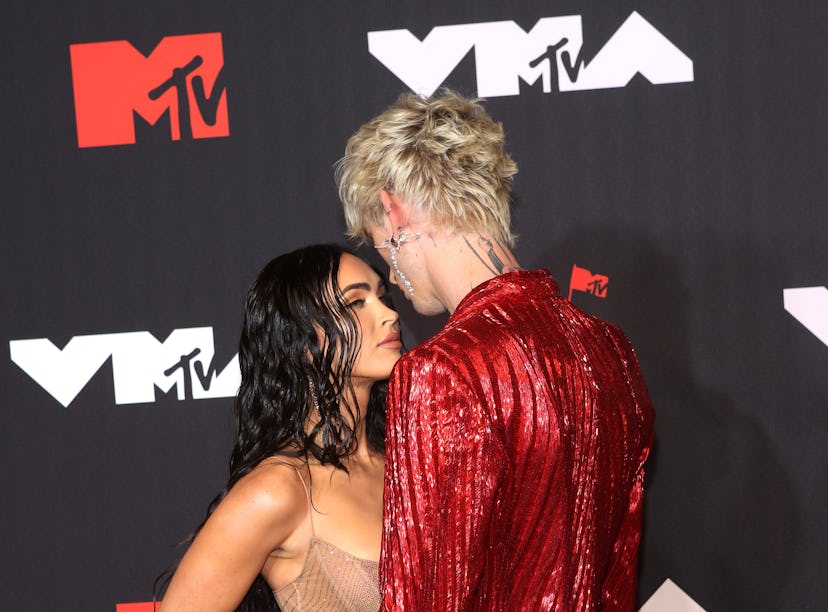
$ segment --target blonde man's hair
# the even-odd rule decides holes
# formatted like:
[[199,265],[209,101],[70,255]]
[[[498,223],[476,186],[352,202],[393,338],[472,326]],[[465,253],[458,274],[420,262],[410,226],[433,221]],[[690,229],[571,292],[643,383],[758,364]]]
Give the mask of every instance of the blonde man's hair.
[[514,239],[510,227],[510,193],[513,176],[517,173],[517,166],[504,150],[504,135],[502,125],[493,121],[477,100],[468,100],[449,90],[444,90],[439,97],[425,99],[414,94],[404,94],[383,113],[362,126],[348,141],[344,157],[337,163],[336,176],[343,205],[348,235],[365,243],[371,229],[382,225],[385,214],[378,194],[384,190],[404,200],[415,210],[422,212],[431,223],[449,231],[481,231],[512,246]]

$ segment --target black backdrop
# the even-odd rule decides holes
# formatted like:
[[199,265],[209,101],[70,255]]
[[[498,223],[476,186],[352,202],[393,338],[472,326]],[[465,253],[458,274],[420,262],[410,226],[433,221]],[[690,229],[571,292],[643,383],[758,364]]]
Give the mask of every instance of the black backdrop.
[[[171,547],[202,519],[208,501],[223,485],[232,437],[229,394],[244,291],[270,257],[307,243],[344,240],[332,169],[353,129],[391,103],[406,85],[368,50],[367,32],[407,29],[421,41],[435,26],[513,21],[527,32],[542,18],[581,15],[584,60],[597,57],[613,35],[635,10],[692,62],[693,80],[655,85],[639,74],[624,87],[559,92],[560,66],[550,88],[520,80],[515,95],[490,96],[486,108],[506,126],[508,148],[520,166],[515,188],[518,257],[525,267],[548,267],[568,294],[573,264],[609,279],[571,296],[579,305],[621,325],[636,344],[657,411],[657,445],[650,472],[639,598],[642,603],[669,577],[707,610],[818,610],[828,598],[825,568],[827,346],[804,326],[828,325],[826,290],[812,290],[794,316],[783,308],[783,289],[826,286],[826,82],[828,8],[820,2],[598,2],[348,2],[48,2],[9,0],[2,8],[3,116],[0,246],[4,276],[0,333],[10,350],[0,366],[2,608],[18,610],[115,610],[118,603],[149,601],[152,579],[182,552]],[[172,89],[155,106],[164,113],[153,127],[132,112],[138,98],[118,99],[118,92],[131,85],[146,93],[201,51],[205,62],[186,78],[194,135],[171,136],[181,112]],[[114,45],[97,48],[83,82],[69,46],[124,40],[147,56],[164,37],[218,33],[220,46],[208,52],[203,39],[171,39],[179,54],[125,64]],[[98,127],[104,141],[115,132],[103,123],[116,105],[135,126],[136,143],[79,146],[81,97],[94,105],[83,121]],[[449,73],[444,84],[474,96],[480,75],[494,69],[471,51]],[[220,68],[218,123],[226,120],[228,136],[197,132]],[[403,309],[404,333],[411,346],[441,325]],[[193,365],[212,358],[224,381],[205,391]],[[202,76],[207,100],[195,101],[193,76]],[[533,42],[538,58],[558,39]],[[494,44],[481,27],[476,49]],[[200,354],[164,375],[195,348]],[[140,76],[149,64],[165,76]]]

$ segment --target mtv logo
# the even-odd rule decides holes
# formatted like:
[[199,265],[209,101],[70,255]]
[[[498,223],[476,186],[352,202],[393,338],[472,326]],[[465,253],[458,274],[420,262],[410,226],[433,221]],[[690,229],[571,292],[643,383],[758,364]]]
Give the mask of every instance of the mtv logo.
[[574,264],[571,272],[569,298],[571,301],[573,291],[578,291],[585,292],[600,298],[606,298],[609,279],[606,275],[594,274],[588,269],[580,267]]
[[222,137],[230,135],[226,91],[223,74],[223,55],[221,33],[164,37],[150,55],[146,57],[125,40],[70,45],[78,144],[81,148],[135,143],[135,114],[151,125],[155,125],[163,115],[168,114],[172,140]]
[[160,608],[161,602],[139,602],[137,603],[124,603],[116,604],[116,612],[156,612]]
[[238,354],[220,371],[215,363],[214,339],[212,327],[174,329],[163,342],[147,331],[75,336],[61,349],[47,338],[13,340],[9,342],[11,360],[63,406],[67,408],[107,360],[111,359],[115,400],[116,404],[150,403],[156,400],[156,389],[167,393],[175,387],[178,400],[218,398],[235,396],[240,384]]
[[369,52],[414,92],[424,96],[432,95],[473,48],[474,54],[478,97],[490,97],[520,95],[520,80],[530,85],[540,80],[543,92],[548,94],[554,89],[563,92],[625,87],[638,73],[654,84],[693,82],[693,61],[635,10],[588,63],[584,57],[581,15],[573,15],[542,18],[527,32],[513,21],[502,21],[436,26],[421,41],[407,29],[376,31],[367,34]]

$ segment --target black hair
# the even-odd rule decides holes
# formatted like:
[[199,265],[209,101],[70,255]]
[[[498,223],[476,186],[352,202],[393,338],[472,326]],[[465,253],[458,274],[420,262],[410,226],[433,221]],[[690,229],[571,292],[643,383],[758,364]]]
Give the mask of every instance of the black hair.
[[[360,345],[360,331],[356,321],[336,285],[341,256],[352,251],[337,245],[313,245],[276,257],[263,268],[247,295],[244,320],[239,346],[241,383],[235,404],[237,436],[230,460],[230,474],[226,486],[208,506],[207,519],[234,485],[267,457],[282,456],[308,460],[311,456],[321,463],[346,469],[341,461],[358,450],[354,426],[360,416],[350,378]],[[364,418],[368,444],[375,451],[384,452],[385,400],[387,382],[373,384]],[[259,574],[238,608],[237,612],[253,612],[279,610],[270,587]],[[317,413],[317,423],[308,432],[305,428],[312,410]],[[160,577],[164,588],[173,575],[168,571]],[[186,541],[191,541],[206,522],[206,518]]]
[[[230,462],[231,486],[266,457],[279,454],[305,458],[311,455],[320,462],[342,468],[341,460],[355,451],[357,442],[352,425],[359,416],[350,382],[350,376],[359,348],[360,332],[351,312],[336,287],[341,255],[350,251],[335,245],[315,245],[278,257],[265,266],[248,294],[239,353],[242,380],[236,403],[238,434]],[[369,445],[378,452],[384,451],[384,385],[374,385],[365,417]],[[319,421],[310,432],[304,429],[311,411],[318,409]],[[350,418],[343,417],[342,404]]]

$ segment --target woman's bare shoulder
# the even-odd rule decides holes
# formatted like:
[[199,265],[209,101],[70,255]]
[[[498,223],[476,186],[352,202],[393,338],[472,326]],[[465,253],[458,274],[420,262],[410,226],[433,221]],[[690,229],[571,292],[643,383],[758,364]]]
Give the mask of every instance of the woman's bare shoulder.
[[307,514],[307,494],[297,471],[302,472],[302,462],[291,458],[270,458],[261,462],[249,473],[240,479],[231,489],[220,505],[229,511],[244,513],[248,518],[261,521],[266,524],[279,524],[282,531],[299,523]]
[[282,547],[307,517],[307,503],[303,487],[294,465],[275,461],[264,461],[233,485],[201,529],[179,565],[165,597],[165,609],[175,610],[234,609],[269,558]]

